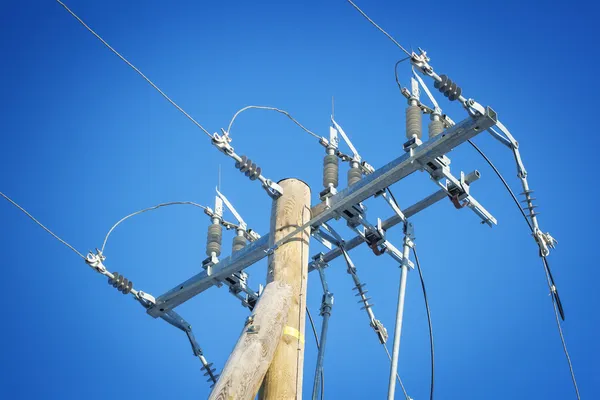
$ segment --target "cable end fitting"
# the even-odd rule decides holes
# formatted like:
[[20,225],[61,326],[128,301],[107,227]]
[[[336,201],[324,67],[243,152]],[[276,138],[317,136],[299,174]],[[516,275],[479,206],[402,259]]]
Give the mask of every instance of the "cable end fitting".
[[106,268],[103,264],[103,262],[106,258],[102,253],[102,251],[96,248],[96,254],[91,251],[86,255],[85,262],[92,268],[98,272],[104,275],[106,274]]

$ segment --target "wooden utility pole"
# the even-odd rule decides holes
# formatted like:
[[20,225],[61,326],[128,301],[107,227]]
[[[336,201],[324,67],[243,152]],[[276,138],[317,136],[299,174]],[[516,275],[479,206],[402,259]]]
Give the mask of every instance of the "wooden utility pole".
[[208,400],[250,400],[254,399],[268,368],[271,363],[278,344],[284,331],[292,297],[292,288],[283,282],[272,282],[267,285],[251,315],[247,320],[240,338],[227,361],[221,374]]
[[[269,257],[267,282],[284,282],[292,287],[291,305],[288,312],[287,323],[271,364],[265,376],[259,397],[260,400],[302,400],[302,394],[306,297],[309,254],[310,227],[282,245]],[[270,237],[271,245],[291,233],[299,227],[310,220],[311,216],[310,204],[310,189],[306,183],[296,179],[286,179],[279,182],[284,192],[283,196],[273,202],[271,218]]]

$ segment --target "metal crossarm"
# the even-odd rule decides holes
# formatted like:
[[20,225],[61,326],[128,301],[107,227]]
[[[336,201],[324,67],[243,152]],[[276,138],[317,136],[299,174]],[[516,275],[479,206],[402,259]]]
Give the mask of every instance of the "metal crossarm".
[[[429,161],[443,155],[467,140],[495,125],[497,118],[496,114],[491,108],[487,108],[484,114],[468,118],[448,129],[443,133],[404,154],[371,174],[366,176],[354,185],[342,191],[328,199],[329,207],[324,210],[310,221],[310,226],[316,227],[329,220],[341,215],[344,211],[376,194],[409,175],[419,170]],[[187,280],[159,297],[155,306],[148,309],[150,315],[157,317],[166,311],[174,308],[212,286],[214,281],[222,279],[249,266],[265,257],[269,248],[270,241],[269,236],[265,235],[238,252],[212,266],[211,271],[204,271]]]

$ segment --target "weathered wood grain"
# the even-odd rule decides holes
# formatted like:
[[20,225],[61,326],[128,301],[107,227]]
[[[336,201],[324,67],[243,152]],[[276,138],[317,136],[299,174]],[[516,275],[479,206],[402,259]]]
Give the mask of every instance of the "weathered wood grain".
[[277,346],[281,339],[287,319],[292,297],[292,290],[291,286],[281,281],[273,281],[266,286],[253,312],[249,318],[235,347],[227,361],[221,374],[209,398],[211,400],[251,400],[255,398],[265,375],[273,359]]
[[[269,258],[267,281],[272,282],[284,282],[292,287],[292,296],[291,303],[288,313],[286,332],[279,343],[272,362],[265,376],[259,399],[264,400],[289,400],[302,398],[302,386],[304,354],[305,315],[310,233],[307,229],[280,246]],[[310,188],[303,182],[296,179],[286,179],[279,183],[284,191],[283,196],[273,202],[270,235],[271,244],[289,234],[303,224],[309,221],[311,217],[310,200]]]

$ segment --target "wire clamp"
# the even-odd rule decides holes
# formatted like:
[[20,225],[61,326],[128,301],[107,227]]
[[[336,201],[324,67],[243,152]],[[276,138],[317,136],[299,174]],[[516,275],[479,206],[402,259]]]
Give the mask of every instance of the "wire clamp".
[[538,228],[534,228],[534,232],[533,235],[540,249],[540,256],[545,257],[549,255],[551,249],[556,248],[557,240],[552,237],[548,232],[544,233]]
[[142,291],[138,291],[136,297],[139,302],[145,307],[147,308],[156,304],[156,299],[151,295]]
[[283,195],[283,189],[281,186],[269,179],[265,179],[264,184],[263,182],[263,187],[267,192],[272,199],[277,199]]
[[85,262],[91,267],[98,272],[104,275],[106,274],[107,270],[103,263],[106,258],[102,253],[102,251],[96,248],[96,253],[94,254],[91,250],[86,256]]
[[323,294],[321,307],[320,310],[320,316],[325,316],[323,315],[327,314],[331,315],[331,311],[333,306],[334,300],[334,294],[328,291],[327,292]]
[[381,344],[385,344],[387,342],[388,338],[388,334],[387,330],[384,326],[379,320],[375,319],[373,319],[370,324],[373,329],[377,335],[379,339]]
[[433,68],[429,64],[430,59],[427,55],[427,52],[420,48],[419,49],[420,54],[416,54],[413,50],[410,60],[411,64],[418,68],[425,74],[429,76],[433,73]]
[[227,155],[230,156],[234,154],[234,149],[230,144],[232,140],[227,133],[222,129],[222,136],[215,132],[211,141],[214,146],[218,148],[218,150]]

